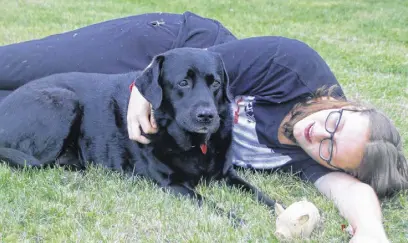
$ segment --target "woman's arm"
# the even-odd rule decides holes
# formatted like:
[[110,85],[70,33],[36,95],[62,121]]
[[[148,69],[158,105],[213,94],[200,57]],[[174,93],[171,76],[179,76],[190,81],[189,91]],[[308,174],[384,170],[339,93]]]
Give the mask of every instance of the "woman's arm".
[[320,178],[315,183],[315,185],[321,193],[322,193],[333,201],[339,210],[341,215],[347,220],[354,230],[354,235],[350,242],[372,242],[389,242],[382,224],[382,215],[379,201],[373,189],[367,184],[363,183],[349,175],[339,172],[332,172]]

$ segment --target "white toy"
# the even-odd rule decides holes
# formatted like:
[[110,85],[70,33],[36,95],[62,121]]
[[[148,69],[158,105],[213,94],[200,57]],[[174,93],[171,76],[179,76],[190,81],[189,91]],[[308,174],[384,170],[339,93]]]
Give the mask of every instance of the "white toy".
[[288,208],[284,209],[280,204],[276,203],[275,206],[275,211],[277,216],[276,223],[276,227],[275,236],[280,239],[284,239],[289,240],[293,238],[309,238],[312,232],[320,221],[320,215],[318,210],[316,206],[312,203],[306,200],[301,200],[303,201],[296,202],[290,205]]

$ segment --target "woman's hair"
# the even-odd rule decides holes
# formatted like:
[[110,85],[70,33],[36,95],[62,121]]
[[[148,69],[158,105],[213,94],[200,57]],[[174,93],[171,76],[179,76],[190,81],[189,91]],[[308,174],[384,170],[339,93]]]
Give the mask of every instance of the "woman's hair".
[[375,108],[355,102],[348,101],[343,97],[336,97],[336,99],[331,99],[337,86],[328,87],[324,87],[316,91],[316,93],[305,101],[297,104],[291,111],[291,119],[283,125],[285,136],[296,143],[293,133],[293,128],[296,123],[302,119],[316,112],[327,109],[337,109],[348,106],[353,107],[356,111],[361,113],[369,118],[369,140],[365,146],[364,155],[359,167],[356,170],[348,172],[363,182],[368,184],[374,189],[378,196],[390,196],[400,190],[408,188],[408,166],[406,158],[403,153],[401,136],[392,122],[381,112]]

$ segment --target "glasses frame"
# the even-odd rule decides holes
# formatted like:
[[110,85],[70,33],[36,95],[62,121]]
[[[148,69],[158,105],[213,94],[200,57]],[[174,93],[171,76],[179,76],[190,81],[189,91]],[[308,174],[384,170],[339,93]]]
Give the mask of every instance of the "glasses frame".
[[[326,119],[325,124],[325,130],[331,135],[329,136],[331,137],[322,139],[319,146],[319,154],[320,158],[324,161],[329,165],[337,170],[342,171],[344,171],[345,170],[338,167],[337,167],[330,162],[332,162],[333,150],[333,141],[334,135],[337,131],[339,125],[341,121],[344,110],[345,111],[359,112],[361,110],[347,109],[338,109],[340,110],[333,111],[329,113]],[[339,113],[339,117],[335,127],[333,131],[332,132],[328,130],[327,126],[327,122],[328,122],[330,116],[335,113]],[[324,158],[321,151],[322,149],[322,145],[324,141],[329,141],[330,151],[330,155],[328,159]]]

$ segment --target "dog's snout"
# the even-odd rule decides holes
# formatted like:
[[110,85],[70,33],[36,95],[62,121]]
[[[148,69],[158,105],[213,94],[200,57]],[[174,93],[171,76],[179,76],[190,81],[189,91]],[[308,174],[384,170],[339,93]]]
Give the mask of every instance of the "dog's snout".
[[211,110],[213,109],[206,108],[205,109],[201,109],[197,112],[196,117],[196,118],[198,122],[207,123],[212,122],[215,116],[215,111]]

